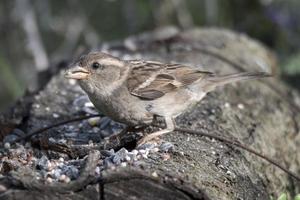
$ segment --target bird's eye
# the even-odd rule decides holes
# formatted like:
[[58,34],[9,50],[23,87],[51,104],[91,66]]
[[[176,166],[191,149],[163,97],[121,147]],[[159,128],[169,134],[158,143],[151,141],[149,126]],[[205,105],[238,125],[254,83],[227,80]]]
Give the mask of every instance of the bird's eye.
[[98,69],[102,67],[98,62],[93,62],[95,63],[91,63],[93,64],[91,65],[93,69]]

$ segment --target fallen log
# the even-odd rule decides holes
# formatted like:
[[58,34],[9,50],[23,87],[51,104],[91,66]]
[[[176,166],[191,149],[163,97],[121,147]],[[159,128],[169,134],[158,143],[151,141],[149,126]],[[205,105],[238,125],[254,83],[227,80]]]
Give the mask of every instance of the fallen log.
[[[47,187],[43,187],[45,192],[38,195],[36,187],[29,187],[17,185],[10,182],[12,176],[6,175],[1,183],[7,188],[0,197],[10,199],[19,199],[26,194],[40,199],[44,198],[53,199],[65,197],[80,199],[91,199],[95,198],[110,199],[268,199],[272,196],[276,196],[287,190],[292,194],[299,192],[300,183],[273,165],[250,153],[224,142],[194,134],[176,131],[161,138],[172,146],[168,150],[152,151],[137,162],[131,162],[101,168],[105,158],[99,158],[101,172],[101,176],[87,182],[85,187],[74,190],[66,187],[67,196],[59,190],[47,192]],[[300,174],[299,130],[300,114],[299,95],[280,81],[278,77],[273,78],[232,84],[212,92],[196,105],[194,109],[190,110],[176,119],[176,126],[224,137],[241,143],[271,158],[296,174]],[[102,50],[123,58],[152,60],[182,63],[194,66],[200,69],[221,74],[245,71],[265,71],[276,75],[278,71],[275,56],[266,47],[242,34],[220,29],[194,29],[189,31],[181,32],[173,28],[169,28],[131,37],[122,42],[111,43],[101,46]],[[82,114],[96,114],[92,110],[82,110],[82,108],[89,109],[83,92],[75,83],[65,80],[62,72],[53,77],[47,85],[37,94],[25,98],[27,103],[30,98],[30,106],[26,107],[27,112],[20,112],[20,104],[15,106],[8,115],[2,115],[2,127],[21,127],[25,132],[29,133],[63,119],[69,119]],[[136,134],[130,132],[122,138],[119,143],[105,140],[100,134],[95,134],[98,130],[88,132],[88,128],[93,129],[88,123],[76,122],[71,126],[54,128],[31,138],[31,142],[42,151],[53,151],[73,157],[84,157],[92,149],[103,151],[113,148],[116,152],[124,146],[130,151],[134,150],[134,145],[137,139]],[[53,142],[55,138],[64,139],[66,143],[54,146]],[[98,144],[91,147],[85,144],[90,140]],[[97,194],[91,196],[89,191],[93,191]]]

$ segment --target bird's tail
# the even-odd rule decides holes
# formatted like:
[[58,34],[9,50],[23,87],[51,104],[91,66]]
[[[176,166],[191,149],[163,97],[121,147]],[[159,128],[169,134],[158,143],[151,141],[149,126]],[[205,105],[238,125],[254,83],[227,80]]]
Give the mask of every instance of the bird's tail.
[[216,87],[226,85],[226,84],[244,80],[258,79],[268,77],[272,77],[272,75],[268,73],[264,72],[241,72],[243,73],[238,73],[226,75],[218,76],[210,76],[206,78],[206,83],[204,87],[207,92],[214,90]]

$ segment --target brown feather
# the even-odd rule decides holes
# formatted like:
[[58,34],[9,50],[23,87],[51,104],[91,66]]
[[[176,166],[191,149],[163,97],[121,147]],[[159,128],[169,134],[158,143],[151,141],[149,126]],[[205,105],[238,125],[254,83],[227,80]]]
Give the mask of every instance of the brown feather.
[[133,95],[140,97],[141,99],[152,100],[162,97],[164,94],[175,91],[180,88],[202,79],[207,76],[212,76],[212,73],[208,72],[200,71],[184,65],[176,64],[166,64],[155,62],[147,62],[143,61],[139,62],[132,62],[133,67],[131,73],[128,78],[127,85],[128,89],[131,93]]

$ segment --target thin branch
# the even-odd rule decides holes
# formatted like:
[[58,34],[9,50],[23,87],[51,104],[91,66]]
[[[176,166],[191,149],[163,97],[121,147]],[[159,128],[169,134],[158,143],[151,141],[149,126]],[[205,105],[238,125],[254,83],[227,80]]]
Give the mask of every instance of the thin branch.
[[83,116],[71,119],[70,119],[53,124],[37,130],[30,133],[22,137],[16,139],[13,143],[15,143],[19,142],[23,140],[27,140],[28,139],[34,135],[37,135],[43,133],[43,132],[56,127],[64,125],[70,123],[78,121],[80,121],[91,118],[95,117],[99,117],[101,116],[100,114],[96,114],[96,115]]

